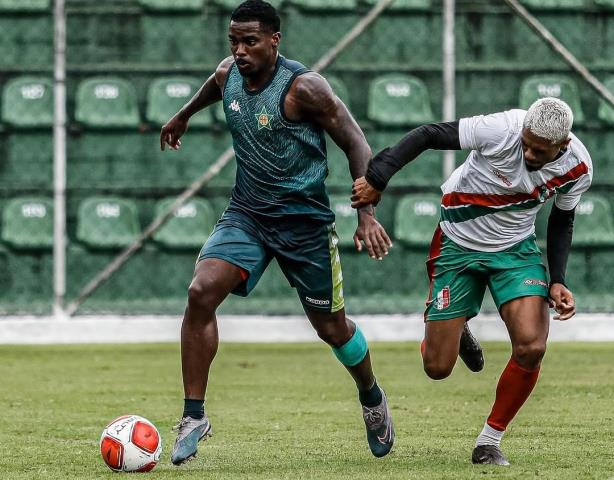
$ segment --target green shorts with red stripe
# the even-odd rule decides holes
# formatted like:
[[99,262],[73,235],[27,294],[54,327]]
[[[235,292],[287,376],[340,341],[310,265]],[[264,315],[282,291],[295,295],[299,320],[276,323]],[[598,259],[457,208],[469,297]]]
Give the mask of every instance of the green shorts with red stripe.
[[499,310],[503,304],[515,299],[528,296],[539,296],[548,298],[548,287],[546,270],[542,262],[540,250],[535,241],[534,235],[505,250],[497,252],[485,252],[474,250],[460,246],[447,237],[438,227],[432,241],[427,262],[427,267],[430,283],[430,288],[424,320],[443,320],[461,317],[471,318],[478,315],[487,285]]

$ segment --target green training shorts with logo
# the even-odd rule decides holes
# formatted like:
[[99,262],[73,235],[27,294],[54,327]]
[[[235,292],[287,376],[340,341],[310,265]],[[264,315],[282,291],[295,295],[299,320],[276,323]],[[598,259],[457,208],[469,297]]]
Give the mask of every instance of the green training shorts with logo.
[[430,283],[429,296],[425,313],[425,321],[452,319],[465,316],[469,318],[476,316],[481,308],[486,286],[488,286],[498,309],[505,303],[517,298],[528,296],[539,296],[547,298],[549,293],[546,270],[541,259],[541,253],[533,235],[505,250],[497,252],[483,252],[463,247],[455,243],[437,227],[432,241],[427,262],[427,267]]
[[227,209],[199,253],[198,261],[208,258],[221,259],[239,267],[248,273],[248,278],[232,292],[241,296],[247,296],[256,285],[271,260],[275,258],[291,286],[296,288],[302,303],[307,309],[323,312],[336,312],[344,307],[341,266],[337,244],[338,240],[333,224],[301,218],[257,219],[253,216],[237,209]]

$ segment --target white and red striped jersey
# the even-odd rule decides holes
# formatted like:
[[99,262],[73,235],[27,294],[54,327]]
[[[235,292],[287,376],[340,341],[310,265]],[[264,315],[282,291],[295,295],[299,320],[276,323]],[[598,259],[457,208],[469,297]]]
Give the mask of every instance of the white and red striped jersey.
[[581,194],[589,188],[592,180],[592,161],[584,145],[575,135],[570,134],[571,140],[565,152],[558,158],[537,171],[529,171],[525,166],[521,137],[526,111],[517,109],[499,113],[460,119],[459,132],[461,148],[472,150],[465,161],[442,186],[443,193],[440,225],[443,232],[456,243],[467,248],[483,251],[499,251],[504,250],[534,234],[536,213],[550,197],[554,196],[556,206],[563,210],[573,209],[579,202]]

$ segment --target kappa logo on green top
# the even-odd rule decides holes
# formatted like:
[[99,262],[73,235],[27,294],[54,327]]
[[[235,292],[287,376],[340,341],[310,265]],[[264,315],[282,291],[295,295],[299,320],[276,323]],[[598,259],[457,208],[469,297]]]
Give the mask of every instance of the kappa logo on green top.
[[258,122],[258,131],[264,128],[272,130],[271,123],[274,116],[267,113],[266,107],[263,106],[260,113],[254,114]]

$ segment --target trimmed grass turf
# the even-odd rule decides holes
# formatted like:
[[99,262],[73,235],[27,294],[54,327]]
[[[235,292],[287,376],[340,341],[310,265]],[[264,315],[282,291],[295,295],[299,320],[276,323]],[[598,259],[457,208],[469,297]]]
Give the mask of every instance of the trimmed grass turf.
[[155,422],[165,442],[161,462],[147,478],[218,479],[370,479],[375,478],[432,479],[501,478],[614,479],[614,344],[551,344],[535,392],[508,431],[502,446],[513,466],[507,468],[470,465],[472,445],[490,408],[497,378],[509,355],[509,345],[502,343],[485,344],[486,368],[479,374],[472,374],[460,363],[450,378],[439,382],[429,381],[422,372],[417,343],[372,344],[372,359],[379,379],[389,395],[398,438],[391,455],[377,460],[369,454],[353,383],[325,345],[317,344],[254,345],[222,344],[213,367],[207,405],[215,435],[201,446],[198,459],[178,469],[168,462],[174,435],[170,431],[182,407],[178,345],[0,346],[0,480],[50,478],[64,479],[119,478],[103,464],[98,451],[99,434],[106,423],[120,414],[137,413]]

